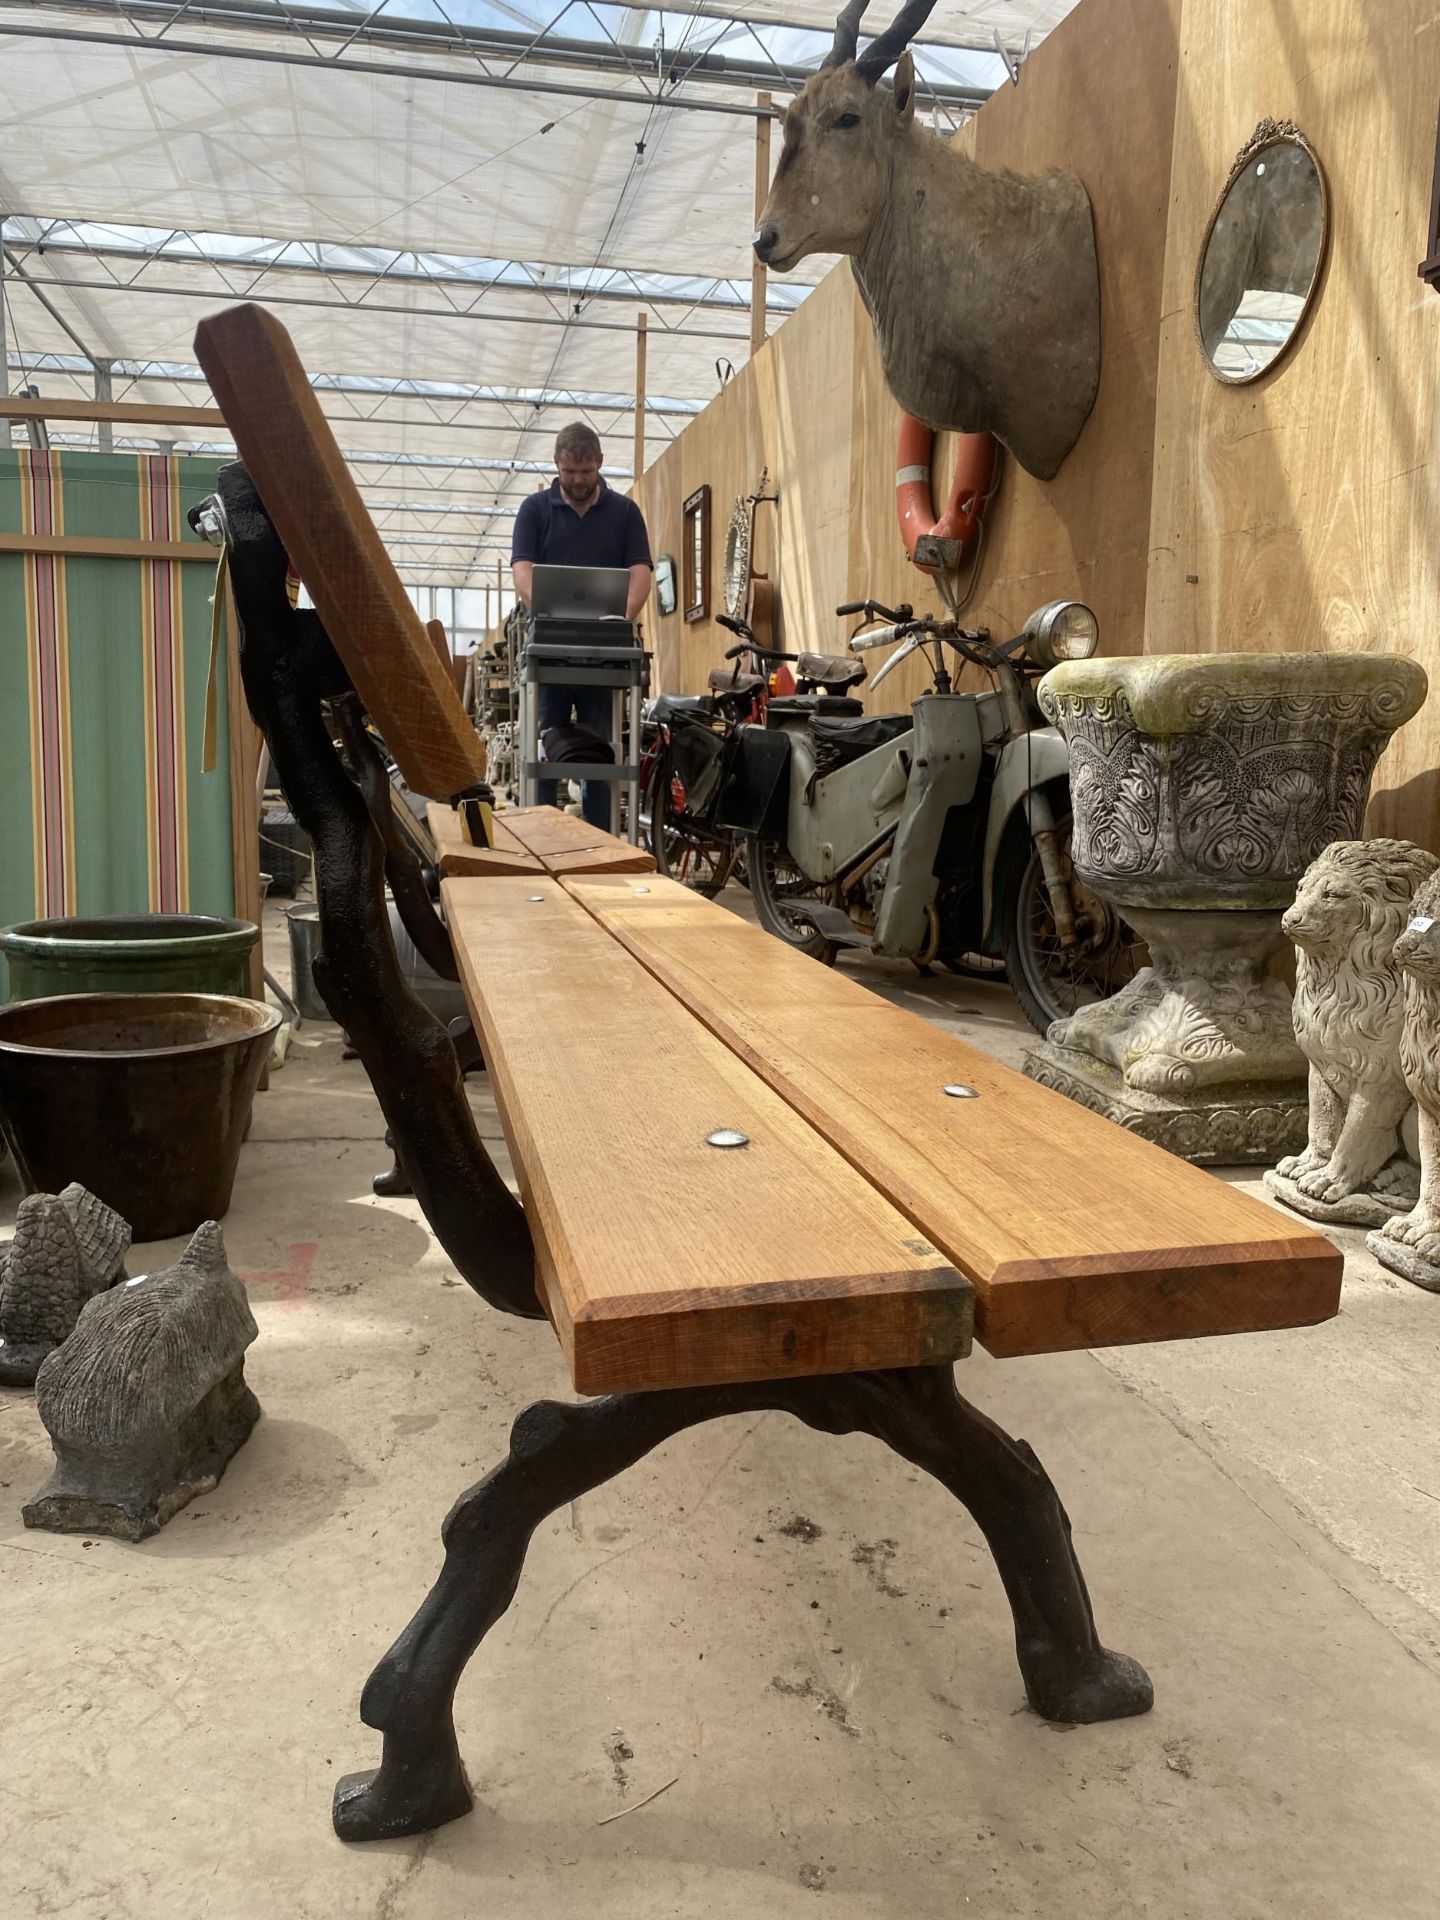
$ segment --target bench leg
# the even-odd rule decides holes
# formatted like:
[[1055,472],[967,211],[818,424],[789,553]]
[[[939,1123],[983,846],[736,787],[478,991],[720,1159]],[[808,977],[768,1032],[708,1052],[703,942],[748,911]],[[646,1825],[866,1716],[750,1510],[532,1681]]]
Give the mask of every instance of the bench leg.
[[384,1735],[380,1769],[345,1776],[335,1789],[335,1832],[347,1841],[394,1837],[432,1828],[464,1814],[472,1805],[452,1722],[453,1695],[469,1658],[515,1596],[531,1534],[545,1517],[624,1471],[677,1431],[729,1414],[776,1409],[829,1433],[869,1432],[939,1480],[971,1511],[992,1549],[1014,1613],[1019,1662],[1031,1704],[1047,1718],[1086,1722],[1144,1712],[1152,1702],[1150,1682],[1137,1663],[1100,1645],[1061,1500],[1030,1447],[1012,1439],[957,1395],[952,1369],[944,1367],[624,1395],[577,1405],[539,1401],[517,1417],[507,1458],[456,1503],[441,1529],[446,1553],[441,1575],[414,1618],[375,1670],[362,1693],[361,1718]]
[[1013,1439],[958,1393],[951,1368],[853,1377],[871,1400],[871,1418],[858,1423],[938,1480],[967,1508],[987,1541],[1006,1591],[1015,1624],[1017,1656],[1031,1706],[1044,1718],[1067,1723],[1087,1723],[1144,1713],[1153,1705],[1153,1688],[1143,1668],[1128,1656],[1105,1649],[1097,1635],[1087,1588],[1073,1546],[1069,1520],[1058,1494],[1029,1443]]
[[385,1131],[385,1144],[392,1154],[392,1167],[373,1176],[371,1184],[374,1194],[384,1197],[412,1197],[414,1191],[405,1170],[402,1158],[391,1129],[387,1127]]

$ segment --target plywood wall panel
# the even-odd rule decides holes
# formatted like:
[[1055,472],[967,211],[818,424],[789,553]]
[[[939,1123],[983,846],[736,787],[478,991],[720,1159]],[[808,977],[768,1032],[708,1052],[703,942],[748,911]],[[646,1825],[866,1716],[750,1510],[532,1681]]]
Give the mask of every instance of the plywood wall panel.
[[[1390,649],[1412,655],[1440,678],[1435,525],[1437,500],[1435,372],[1440,345],[1440,298],[1415,277],[1424,246],[1440,89],[1440,19],[1431,0],[1322,0],[1258,7],[1243,0],[1185,0],[1162,326],[1146,633],[1146,651]],[[1327,275],[1305,336],[1274,372],[1249,387],[1224,387],[1207,372],[1190,323],[1194,269],[1209,217],[1234,155],[1263,116],[1296,121],[1317,149],[1330,181],[1334,222]],[[1370,826],[1440,846],[1440,803],[1436,772],[1440,702],[1432,701],[1394,741],[1377,774]]]
[[724,608],[723,571],[726,533],[735,499],[752,493],[764,466],[781,495],[777,506],[761,505],[755,519],[755,565],[780,587],[781,645],[824,646],[837,629],[832,608],[844,597],[850,521],[852,340],[851,291],[845,280],[832,275],[648,469],[634,492],[646,516],[653,550],[674,554],[680,580],[682,502],[704,483],[711,487],[712,526],[709,618],[685,623],[682,610],[661,618],[653,593],[645,614],[646,635],[656,654],[656,683],[673,692],[699,692],[734,640],[714,619]]

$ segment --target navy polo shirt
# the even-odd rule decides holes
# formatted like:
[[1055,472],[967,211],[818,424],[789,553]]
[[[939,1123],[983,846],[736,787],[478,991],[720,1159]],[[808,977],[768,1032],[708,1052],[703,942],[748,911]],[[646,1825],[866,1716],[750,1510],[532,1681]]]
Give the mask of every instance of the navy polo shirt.
[[637,503],[609,488],[602,477],[599,482],[599,496],[582,517],[563,497],[558,478],[547,489],[528,496],[517,513],[512,540],[512,560],[538,564],[620,568],[653,564],[645,523]]

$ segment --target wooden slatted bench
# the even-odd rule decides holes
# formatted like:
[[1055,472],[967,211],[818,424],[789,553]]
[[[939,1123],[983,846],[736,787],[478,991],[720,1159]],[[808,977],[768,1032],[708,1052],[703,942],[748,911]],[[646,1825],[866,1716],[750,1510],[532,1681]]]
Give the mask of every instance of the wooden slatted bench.
[[542,1402],[516,1420],[509,1457],[458,1502],[446,1522],[446,1564],[430,1596],[367,1684],[361,1715],[385,1735],[381,1767],[340,1781],[333,1818],[342,1838],[369,1839],[434,1826],[471,1806],[449,1707],[468,1656],[513,1595],[533,1526],[685,1426],[729,1413],[778,1406],[824,1432],[869,1431],[933,1474],[972,1510],[993,1551],[1015,1615],[1017,1651],[1031,1705],[1061,1723],[1145,1712],[1153,1696],[1143,1668],[1100,1644],[1062,1503],[1031,1450],[997,1431],[956,1394],[951,1363],[967,1352],[973,1323],[998,1355],[1315,1323],[1338,1310],[1342,1257],[1322,1236],[1019,1075],[665,879],[446,879],[443,901],[536,1247],[538,1289],[580,1392],[612,1396],[578,1407]]
[[[1017,1654],[1030,1704],[1054,1721],[1086,1722],[1146,1711],[1153,1695],[1142,1667],[1100,1643],[1063,1506],[1036,1456],[959,1397],[953,1367],[976,1334],[997,1355],[1311,1324],[1337,1311],[1342,1261],[1327,1241],[800,956],[667,880],[576,868],[605,850],[584,824],[541,810],[507,814],[500,854],[535,865],[460,875],[452,861],[441,888],[455,956],[481,1037],[525,1209],[516,1208],[478,1140],[446,1033],[404,989],[385,918],[381,849],[390,790],[335,754],[323,710],[362,697],[414,791],[451,800],[484,771],[456,696],[375,535],[282,326],[245,306],[203,322],[195,346],[250,472],[222,474],[246,691],[297,812],[313,839],[331,1008],[354,1037],[435,1231],[472,1287],[505,1311],[551,1318],[583,1402],[541,1401],[516,1417],[508,1455],[449,1512],[438,1581],[364,1688],[362,1718],[385,1735],[381,1767],[340,1781],[333,1816],[341,1837],[364,1840],[433,1828],[471,1805],[450,1709],[465,1664],[513,1597],[535,1526],[686,1427],[729,1414],[781,1408],[822,1433],[866,1432],[933,1476],[972,1512],[995,1557],[1015,1620]],[[338,667],[283,592],[286,549],[315,597]],[[352,712],[347,736],[363,761],[364,729]]]

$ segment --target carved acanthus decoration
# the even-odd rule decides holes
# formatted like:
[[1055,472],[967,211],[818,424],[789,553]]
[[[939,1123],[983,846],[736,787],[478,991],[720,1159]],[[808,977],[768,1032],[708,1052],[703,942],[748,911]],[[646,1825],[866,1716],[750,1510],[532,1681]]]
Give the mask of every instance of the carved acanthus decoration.
[[1425,695],[1425,675],[1415,663],[1393,655],[1158,656],[1142,660],[1074,663],[1047,675],[1039,694],[1046,717],[1064,733],[1070,748],[1077,870],[1102,877],[1104,889],[1122,902],[1130,891],[1157,905],[1168,888],[1187,901],[1201,892],[1257,908],[1288,904],[1298,875],[1328,844],[1359,834],[1373,767],[1390,733],[1414,713]]
[[[1039,685],[1041,707],[1070,746],[1074,869],[1085,887],[1114,903],[1146,942],[1152,963],[1118,994],[1055,1024],[1026,1071],[1096,1086],[1113,1114],[1153,1138],[1176,1137],[1176,1115],[1187,1114],[1196,1158],[1217,1159],[1210,1142],[1225,1138],[1231,1159],[1268,1162],[1305,1145],[1304,1057],[1295,1043],[1288,992],[1267,963],[1284,942],[1279,921],[1303,870],[1330,842],[1359,835],[1374,765],[1390,733],[1420,707],[1427,685],[1423,669],[1396,655],[1228,655],[1079,661],[1054,669]],[[1271,1121],[1247,1124],[1245,1150],[1236,1151],[1236,1127],[1220,1119],[1226,1107],[1252,1115],[1269,1108]]]

